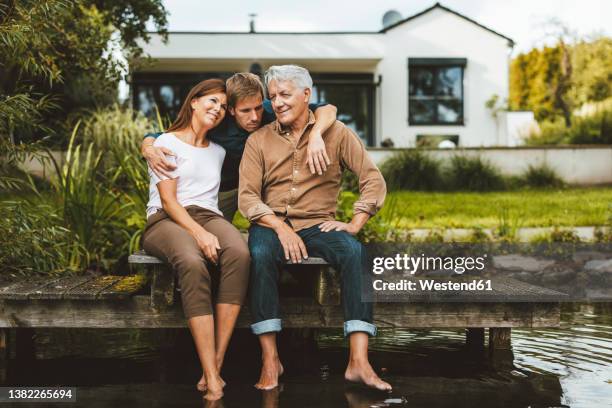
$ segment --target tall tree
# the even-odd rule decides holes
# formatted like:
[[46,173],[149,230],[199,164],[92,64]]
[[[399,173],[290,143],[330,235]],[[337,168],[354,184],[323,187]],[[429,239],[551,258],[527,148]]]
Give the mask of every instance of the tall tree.
[[3,0],[0,4],[0,45],[3,51],[0,55],[0,148],[6,151],[8,141],[29,141],[36,140],[45,135],[61,132],[66,121],[83,110],[113,102],[120,77],[126,71],[125,60],[116,57],[109,46],[116,43],[128,60],[143,53],[138,40],[148,41],[147,23],[151,22],[162,35],[166,36],[166,12],[160,0]]

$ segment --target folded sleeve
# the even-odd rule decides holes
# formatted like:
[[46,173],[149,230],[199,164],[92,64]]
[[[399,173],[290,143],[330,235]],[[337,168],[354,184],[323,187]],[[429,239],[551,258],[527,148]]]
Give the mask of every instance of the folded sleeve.
[[251,136],[247,140],[245,148],[240,165],[239,172],[239,182],[238,207],[240,211],[250,222],[254,222],[266,215],[274,215],[273,210],[263,202],[262,198],[263,178],[264,170],[262,154],[255,137]]
[[373,217],[383,206],[386,194],[386,183],[381,173],[369,155],[363,143],[353,131],[345,127],[342,137],[340,148],[341,159],[343,166],[351,171],[358,177],[360,198],[353,204],[354,214],[362,213],[366,213]]

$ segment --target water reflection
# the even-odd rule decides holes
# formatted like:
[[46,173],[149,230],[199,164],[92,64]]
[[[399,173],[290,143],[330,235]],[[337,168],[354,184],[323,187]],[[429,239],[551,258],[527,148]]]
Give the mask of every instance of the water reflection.
[[322,331],[315,340],[299,332],[285,331],[278,344],[288,373],[281,378],[282,386],[269,392],[261,392],[252,387],[258,376],[260,358],[256,339],[247,330],[238,330],[231,343],[223,375],[228,381],[225,398],[213,404],[204,401],[194,387],[200,370],[188,332],[184,330],[109,331],[105,330],[37,330],[35,340],[36,360],[9,362],[8,383],[16,385],[69,385],[78,387],[78,403],[71,406],[96,407],[322,407],[380,407],[384,406],[437,407],[508,407],[543,406],[600,407],[612,400],[612,315],[609,304],[564,305],[561,329],[513,330],[514,359],[500,364],[486,356],[486,351],[470,351],[465,346],[465,333],[460,330],[405,330],[383,331],[372,343],[371,361],[385,380],[394,384],[393,394],[387,394],[348,384],[342,378],[348,351],[340,331]]

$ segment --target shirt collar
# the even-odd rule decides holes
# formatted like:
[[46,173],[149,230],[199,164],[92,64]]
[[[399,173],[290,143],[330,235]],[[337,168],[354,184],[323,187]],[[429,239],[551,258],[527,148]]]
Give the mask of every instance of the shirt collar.
[[[286,135],[291,132],[286,128],[280,124],[279,120],[275,120],[273,127],[274,129],[277,134],[286,136]],[[305,129],[315,124],[316,120],[313,112],[309,109],[308,114],[308,120]]]
[[227,130],[227,134],[231,137],[241,137],[248,136],[249,132],[238,126],[237,121],[236,123],[235,118],[232,117],[229,121]]

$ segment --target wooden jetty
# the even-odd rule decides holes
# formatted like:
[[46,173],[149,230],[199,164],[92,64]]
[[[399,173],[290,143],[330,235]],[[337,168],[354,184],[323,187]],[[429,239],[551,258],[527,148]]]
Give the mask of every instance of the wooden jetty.
[[[0,288],[0,360],[6,357],[7,329],[44,328],[178,328],[186,326],[175,284],[174,274],[158,259],[140,252],[130,256],[129,263],[142,269],[138,274],[130,276],[66,276],[53,279],[16,282]],[[374,323],[380,328],[465,328],[467,345],[477,348],[484,347],[485,329],[489,328],[489,351],[509,350],[511,346],[511,328],[526,328],[558,327],[560,322],[560,303],[551,296],[557,292],[516,281],[513,296],[517,289],[531,295],[541,293],[542,302],[464,302],[460,303],[398,302],[374,304]],[[288,266],[308,274],[315,282],[311,295],[296,297],[280,296],[284,328],[342,328],[343,322],[337,273],[321,258],[310,258],[299,265]],[[251,320],[246,306],[239,316],[237,327],[249,327]],[[501,290],[512,286],[506,278]]]

